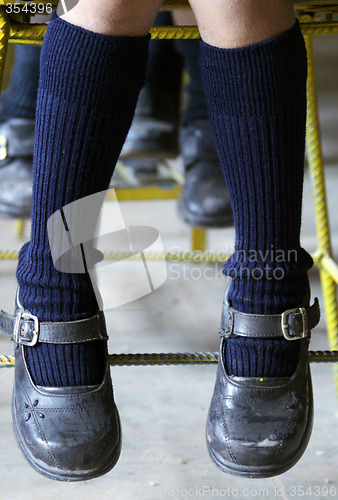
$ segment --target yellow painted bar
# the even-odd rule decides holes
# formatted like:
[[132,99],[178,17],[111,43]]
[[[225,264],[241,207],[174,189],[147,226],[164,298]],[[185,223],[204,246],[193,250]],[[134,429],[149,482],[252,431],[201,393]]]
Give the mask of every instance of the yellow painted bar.
[[192,228],[192,248],[193,252],[205,252],[207,245],[207,233],[205,229],[196,228]]
[[[167,189],[156,186],[129,187],[119,187],[115,188],[115,192],[119,201],[129,201],[162,200],[176,199],[179,197],[181,190],[181,186],[175,185]],[[109,191],[106,200],[108,201],[110,200]]]
[[22,239],[24,234],[25,226],[25,220],[20,219],[16,219],[18,220],[15,220],[15,230],[14,228],[15,235],[17,239]]
[[[42,45],[43,40],[47,27],[45,24],[39,25],[34,24],[30,25],[13,22],[11,25],[9,39],[9,43],[29,44],[36,45]],[[196,39],[200,38],[199,29],[195,26],[183,26],[179,27],[175,26],[160,26],[151,28],[150,33],[152,39]],[[321,35],[338,34],[338,21],[336,22],[316,22],[302,23],[301,25],[302,31],[304,35]]]
[[[308,57],[307,107],[307,148],[309,164],[309,170],[312,184],[318,245],[319,255],[319,265],[321,269],[320,274],[324,298],[328,335],[330,348],[336,349],[338,345],[338,308],[336,284],[333,278],[328,271],[336,271],[336,265],[332,259],[332,254],[330,230],[325,185],[325,178],[320,133],[320,129],[317,100],[312,38],[306,35],[305,39]],[[334,373],[337,393],[338,395],[338,370],[335,366]]]
[[0,10],[0,93],[3,79],[5,65],[8,45],[9,35],[10,29],[10,25],[9,18],[2,7]]
[[321,259],[319,264],[322,269],[326,271],[335,282],[338,286],[338,266],[336,262],[328,255],[324,255]]

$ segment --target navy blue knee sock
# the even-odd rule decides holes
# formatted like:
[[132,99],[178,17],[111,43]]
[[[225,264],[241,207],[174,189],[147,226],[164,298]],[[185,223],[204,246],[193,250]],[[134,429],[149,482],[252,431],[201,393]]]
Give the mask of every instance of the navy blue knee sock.
[[15,60],[9,87],[1,96],[0,117],[1,122],[14,118],[18,118],[35,119],[36,103],[37,92],[39,76],[40,47],[36,47],[25,45],[17,45],[15,48]]
[[[216,144],[232,200],[236,233],[235,251],[224,267],[225,274],[233,277],[230,295],[232,306],[243,313],[278,314],[287,309],[298,306],[308,287],[307,271],[312,266],[312,259],[300,245],[300,234],[305,136],[307,63],[305,45],[298,22],[291,29],[271,39],[254,45],[236,49],[220,49],[202,42],[201,51],[202,75]],[[286,376],[291,374],[297,361],[298,341],[245,339],[238,336],[226,342],[226,363],[230,372],[239,376]]]
[[[200,55],[200,45],[198,40],[151,40],[149,47],[149,57],[146,78],[146,86],[151,89],[159,90],[161,95],[170,100],[173,107],[177,112],[177,116],[181,112],[181,121],[183,125],[189,125],[200,120],[208,120],[208,115],[206,101],[204,91],[202,86],[199,61]],[[188,75],[189,79],[186,90],[187,97],[185,107],[181,111],[180,106],[183,73],[183,66]],[[154,25],[171,26],[173,23],[171,14],[168,12],[160,12],[155,20]]]
[[[46,222],[51,215],[69,203],[108,188],[112,173],[131,123],[140,90],[144,82],[149,38],[112,37],[91,32],[57,18],[49,24],[42,50],[41,59],[36,122],[36,137],[33,172],[34,178],[31,240],[21,249],[17,271],[17,277],[20,288],[20,300],[27,309],[42,321],[70,321],[89,317],[96,312],[97,304],[88,274],[70,274],[57,272],[52,261],[48,240]],[[46,386],[83,385],[99,383],[106,358],[105,345],[100,341],[71,346],[39,345],[25,348],[28,365],[35,383]]]
[[175,47],[179,54],[183,57],[184,63],[184,68],[188,75],[189,79],[186,90],[187,98],[186,106],[184,108],[182,112],[182,121],[183,125],[190,125],[201,120],[208,120],[208,114],[205,94],[202,85],[199,58],[200,60],[200,44],[198,40],[175,40]]
[[[149,53],[145,84],[146,87],[161,90],[164,95],[168,95],[175,99],[175,105],[179,108],[179,101],[181,90],[183,62],[181,57],[175,49],[174,40],[151,40],[149,44]],[[168,12],[160,12],[155,19],[154,26],[172,26],[172,15]]]

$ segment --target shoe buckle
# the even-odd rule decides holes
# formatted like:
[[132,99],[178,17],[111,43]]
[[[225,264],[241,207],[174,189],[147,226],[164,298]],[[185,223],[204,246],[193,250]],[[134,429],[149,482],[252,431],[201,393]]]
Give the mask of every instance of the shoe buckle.
[[[28,346],[34,346],[38,342],[39,332],[39,321],[37,317],[29,313],[25,312],[20,312],[16,315],[14,327],[13,339],[16,344],[20,344]],[[25,327],[21,323],[22,319],[26,320],[30,320],[34,322],[34,327],[32,333],[32,338],[28,339],[22,336],[25,332]]]
[[[281,327],[283,335],[287,340],[297,340],[308,336],[308,326],[306,309],[301,307],[297,307],[299,308],[290,309],[282,313],[281,318]],[[302,320],[302,333],[290,333],[290,326],[288,321],[289,315],[296,313],[301,314]]]

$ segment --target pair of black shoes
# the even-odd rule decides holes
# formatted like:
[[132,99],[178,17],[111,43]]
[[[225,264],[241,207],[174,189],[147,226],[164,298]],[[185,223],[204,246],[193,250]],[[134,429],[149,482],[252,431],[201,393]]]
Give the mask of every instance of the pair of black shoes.
[[135,170],[140,172],[151,171],[155,172],[155,165],[157,161],[177,158],[180,154],[185,181],[179,201],[178,208],[179,214],[184,221],[194,227],[211,228],[220,228],[232,225],[233,218],[229,194],[215,147],[209,120],[199,120],[187,125],[181,125],[176,101],[173,94],[151,88],[145,87],[140,95],[133,123],[121,154],[122,161],[131,166]]
[[[222,339],[215,387],[207,420],[207,446],[212,459],[223,471],[248,477],[262,478],[276,475],[286,471],[296,463],[304,452],[310,437],[313,420],[313,399],[308,350],[311,329],[319,322],[318,300],[309,308],[309,292],[298,308],[286,311],[281,315],[268,316],[247,314],[232,309],[226,292],[223,307],[221,335]],[[103,475],[113,468],[119,457],[121,446],[121,426],[114,400],[107,354],[105,374],[101,384],[96,386],[47,388],[36,386],[32,381],[25,358],[25,346],[34,346],[37,342],[62,343],[85,342],[97,339],[107,343],[107,334],[103,313],[99,312],[90,319],[65,323],[42,323],[21,306],[17,295],[14,317],[1,311],[0,320],[0,330],[11,337],[15,344],[15,377],[12,408],[14,430],[19,445],[25,457],[35,470],[50,478],[65,481],[85,480]],[[228,374],[223,352],[227,338],[232,335],[239,335],[258,338],[265,337],[283,337],[290,341],[299,340],[299,355],[297,367],[291,377],[262,379],[234,377]]]
[[[152,169],[157,160],[176,158],[180,153],[183,164],[185,182],[179,202],[178,209],[182,220],[195,227],[219,228],[231,225],[233,220],[229,195],[219,162],[208,120],[201,120],[186,126],[179,126],[179,110],[171,95],[164,95],[163,90],[159,91],[145,87],[140,96],[134,120],[121,155],[122,160],[131,163],[133,170]],[[26,219],[31,216],[32,194],[32,170],[34,143],[34,120],[15,118],[0,124],[0,216]]]

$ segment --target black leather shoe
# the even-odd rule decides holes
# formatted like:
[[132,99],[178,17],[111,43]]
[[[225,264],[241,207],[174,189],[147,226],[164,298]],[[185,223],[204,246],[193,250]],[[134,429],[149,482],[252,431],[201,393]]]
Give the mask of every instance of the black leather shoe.
[[15,118],[0,124],[0,216],[16,218],[28,218],[31,216],[32,197],[32,172],[34,141],[34,129],[35,125],[34,120]]
[[211,228],[218,228],[230,226],[233,222],[233,217],[229,194],[216,151],[210,125],[208,120],[202,120],[182,129],[180,140],[181,152],[185,174],[185,182],[179,202],[178,208],[181,218],[186,222],[194,227]]
[[165,159],[172,159],[178,157],[178,135],[179,113],[179,104],[177,101],[177,96],[169,92],[154,88],[144,87],[140,95],[136,109],[134,119],[120,156],[121,160],[137,158],[140,162],[141,159],[157,161]]
[[99,312],[93,317],[85,320],[63,323],[42,323],[20,305],[17,294],[15,317],[1,311],[0,319],[0,329],[6,334],[10,335],[15,343],[15,377],[12,404],[12,412],[14,431],[18,444],[26,459],[35,470],[51,479],[66,481],[88,480],[105,474],[113,468],[119,458],[121,446],[121,432],[119,416],[114,401],[108,358],[104,378],[101,384],[96,386],[70,387],[57,387],[53,388],[37,386],[32,381],[25,359],[25,346],[32,346],[39,342],[68,344],[89,341],[97,339],[107,342],[106,328],[103,313]]
[[[231,308],[226,293],[223,308],[221,335],[222,338],[215,387],[208,415],[206,433],[208,450],[212,460],[222,471],[237,475],[253,478],[262,478],[274,476],[287,471],[300,459],[306,448],[310,438],[313,422],[313,396],[308,351],[311,330],[319,321],[319,314],[318,298],[309,308],[309,296],[302,302],[301,307],[286,311],[281,315],[266,316],[262,315],[245,314]],[[283,337],[290,341],[299,340],[299,356],[297,368],[291,377],[275,378],[258,378],[236,377],[228,374],[223,354],[226,340],[231,334],[258,338]]]

